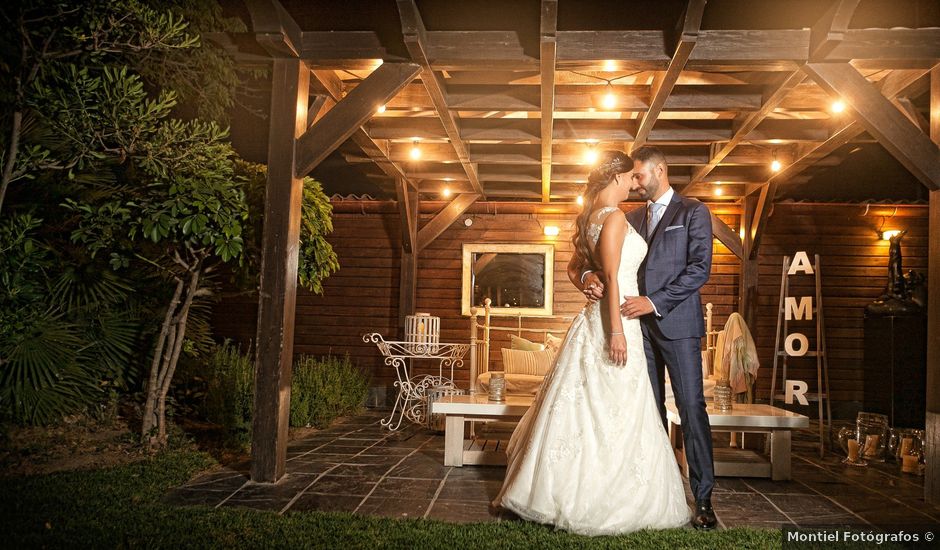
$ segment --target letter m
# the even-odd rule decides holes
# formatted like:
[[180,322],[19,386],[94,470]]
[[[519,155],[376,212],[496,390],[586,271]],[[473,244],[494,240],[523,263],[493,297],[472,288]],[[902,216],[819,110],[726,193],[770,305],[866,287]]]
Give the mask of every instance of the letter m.
[[799,304],[797,304],[797,297],[787,297],[785,304],[785,316],[786,320],[812,320],[812,296],[805,296],[800,298]]

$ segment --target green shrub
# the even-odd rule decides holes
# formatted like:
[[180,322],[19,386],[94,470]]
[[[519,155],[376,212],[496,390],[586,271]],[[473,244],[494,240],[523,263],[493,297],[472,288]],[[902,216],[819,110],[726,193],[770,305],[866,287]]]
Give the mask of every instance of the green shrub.
[[206,384],[205,406],[207,419],[222,426],[227,440],[231,443],[243,445],[248,443],[250,439],[253,405],[254,375],[254,362],[249,351],[245,355],[227,339],[221,345],[217,345],[207,356],[205,368]]
[[331,356],[316,358],[309,356],[301,356],[294,365],[291,389],[290,425],[296,427],[306,426],[325,427],[335,418],[357,412],[365,400],[368,390],[368,379],[352,364],[348,355],[342,358]]

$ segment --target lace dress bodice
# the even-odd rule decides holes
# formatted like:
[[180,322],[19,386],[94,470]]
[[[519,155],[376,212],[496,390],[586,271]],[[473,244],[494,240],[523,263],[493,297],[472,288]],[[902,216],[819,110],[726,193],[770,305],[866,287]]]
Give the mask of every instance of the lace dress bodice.
[[[628,222],[627,229],[622,248],[617,280],[622,294],[633,295],[638,295],[637,274],[647,252],[647,244],[645,240]],[[592,214],[587,233],[592,249],[596,250],[597,245],[604,223],[608,216],[617,213],[621,216],[619,208],[611,207],[603,207]],[[599,256],[594,263],[600,264]]]

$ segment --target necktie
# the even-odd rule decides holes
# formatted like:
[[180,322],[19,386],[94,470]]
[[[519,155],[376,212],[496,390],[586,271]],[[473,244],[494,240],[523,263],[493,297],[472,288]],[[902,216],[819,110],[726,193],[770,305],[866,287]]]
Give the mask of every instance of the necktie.
[[664,205],[655,202],[650,204],[648,209],[647,238],[651,237],[662,216]]

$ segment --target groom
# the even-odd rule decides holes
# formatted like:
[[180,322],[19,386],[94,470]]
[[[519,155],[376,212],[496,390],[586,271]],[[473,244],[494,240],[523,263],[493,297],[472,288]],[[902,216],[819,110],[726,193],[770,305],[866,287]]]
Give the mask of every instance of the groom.
[[[680,415],[691,490],[696,500],[696,510],[691,523],[698,529],[713,529],[717,522],[710,500],[714,482],[714,471],[711,432],[703,393],[701,343],[705,330],[699,290],[709,278],[712,258],[712,234],[710,214],[706,206],[697,200],[680,196],[669,186],[667,160],[658,148],[646,145],[633,153],[633,190],[648,204],[627,214],[628,221],[648,242],[648,253],[638,273],[640,296],[624,296],[621,313],[631,319],[640,317],[650,378],[664,426],[666,422],[664,373],[667,369]],[[602,281],[595,273],[587,272],[577,284],[591,300],[598,299],[604,294]]]

